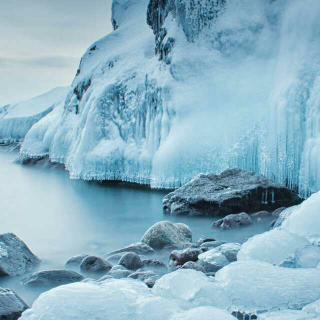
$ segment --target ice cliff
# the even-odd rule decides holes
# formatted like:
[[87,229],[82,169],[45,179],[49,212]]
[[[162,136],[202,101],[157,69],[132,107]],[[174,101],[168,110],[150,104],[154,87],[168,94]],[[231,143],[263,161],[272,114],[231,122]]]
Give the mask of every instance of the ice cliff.
[[114,0],[112,6],[112,24],[115,31],[91,45],[82,59],[71,89],[62,107],[50,113],[30,129],[20,152],[27,157],[49,155],[52,161],[64,163],[72,178],[95,179],[115,179],[149,184],[153,187],[178,187],[199,173],[218,173],[225,169],[236,167],[259,172],[306,194],[320,189],[320,170],[318,158],[320,142],[319,110],[320,98],[320,19],[320,2],[314,0]]

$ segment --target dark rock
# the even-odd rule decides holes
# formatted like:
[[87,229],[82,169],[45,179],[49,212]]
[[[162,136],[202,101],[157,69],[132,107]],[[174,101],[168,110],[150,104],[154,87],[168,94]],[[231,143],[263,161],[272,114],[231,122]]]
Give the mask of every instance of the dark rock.
[[30,307],[13,291],[9,289],[6,289],[0,288],[0,319],[3,320],[16,320],[20,318],[22,313]]
[[198,244],[196,243],[186,243],[183,245],[183,249],[192,248],[199,248]]
[[90,255],[83,254],[81,254],[70,258],[65,264],[66,268],[71,269],[79,269],[81,264],[83,260],[89,256]]
[[181,268],[182,269],[190,269],[198,271],[205,273],[205,272],[204,268],[197,263],[192,261],[188,261],[190,262],[186,262]]
[[145,255],[152,254],[154,253],[154,249],[145,243],[141,242],[136,242],[138,243],[134,243],[126,247],[119,249],[113,251],[107,254],[108,257],[114,255],[122,253],[131,252],[133,252],[139,255]]
[[201,174],[195,177],[193,180],[164,197],[163,202],[164,209],[175,215],[198,215],[213,216],[226,215],[232,213],[239,213],[243,211],[251,213],[262,211],[273,211],[278,208],[291,206],[301,203],[302,199],[294,192],[278,183],[272,181],[259,174],[239,169],[233,169],[225,171],[219,175],[209,174]]
[[46,271],[42,271],[34,273],[22,281],[22,285],[26,287],[35,288],[42,288],[49,289],[57,287],[63,285],[81,281],[85,278],[83,276],[74,271],[68,270],[50,270]]
[[216,239],[212,237],[208,236],[208,237],[201,238],[197,241],[197,245],[200,246],[204,243],[216,241]]
[[41,261],[33,254],[24,242],[12,233],[0,234],[0,276],[16,276],[23,275],[27,273],[32,272],[38,267]]
[[108,273],[111,269],[112,268],[112,264],[98,257],[94,256],[89,256],[83,260],[80,266],[80,270],[85,274],[95,274],[99,275]]
[[136,253],[132,252],[128,252],[120,259],[119,264],[125,267],[130,270],[138,270],[138,269],[143,267],[144,265],[141,259]]
[[251,224],[252,224],[252,220],[249,215],[243,212],[244,213],[236,214],[231,214],[213,223],[212,223],[211,227],[213,228],[215,227],[223,229],[225,229],[243,226],[247,226]]
[[169,266],[172,268],[176,268],[176,267],[184,265],[185,263],[190,261],[194,261],[194,262],[198,260],[198,256],[203,252],[200,249],[190,248],[180,251],[176,250],[171,252],[170,256],[169,257]]
[[209,272],[205,273],[206,276],[211,277],[215,277],[216,272]]
[[200,248],[202,249],[206,248],[210,249],[215,248],[221,246],[221,245],[227,243],[224,241],[213,241],[209,242],[205,242],[201,244]]
[[172,222],[166,221],[162,221],[157,223],[147,230],[143,237],[141,241],[147,244],[151,247],[155,249],[161,249],[167,246],[173,245],[182,246],[186,243],[192,242],[192,233],[190,229],[187,225],[180,223],[173,224]]
[[286,209],[286,207],[283,207],[279,208],[273,211],[275,212],[272,213],[272,217],[273,216],[277,218],[281,215],[279,214]]
[[253,320],[258,319],[257,315],[253,314],[247,314],[239,311],[235,311],[233,312],[232,313],[232,314],[236,319],[241,320]]

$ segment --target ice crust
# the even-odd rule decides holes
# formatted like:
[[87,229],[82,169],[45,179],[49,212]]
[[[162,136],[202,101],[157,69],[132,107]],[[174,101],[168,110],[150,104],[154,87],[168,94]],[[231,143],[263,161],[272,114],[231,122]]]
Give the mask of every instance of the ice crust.
[[[78,71],[60,114],[54,117],[50,114],[29,136],[22,151],[25,156],[48,154],[52,161],[64,163],[72,178],[121,180],[149,184],[153,187],[178,187],[200,173],[218,173],[225,169],[237,167],[259,172],[291,187],[298,187],[301,194],[307,194],[320,189],[318,153],[320,144],[319,112],[320,46],[318,41],[320,5],[317,0],[293,0],[271,1],[258,0],[202,1],[165,1],[133,0],[114,0],[112,6],[113,32],[92,44],[82,58]],[[13,109],[14,118],[1,120],[0,139],[23,139],[29,128],[43,117],[17,119]],[[6,113],[7,106],[0,109],[0,116]]]

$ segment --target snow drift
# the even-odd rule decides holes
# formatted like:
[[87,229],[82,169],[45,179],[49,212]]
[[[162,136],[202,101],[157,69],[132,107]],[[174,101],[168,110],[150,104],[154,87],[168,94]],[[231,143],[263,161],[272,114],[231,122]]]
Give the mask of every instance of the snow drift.
[[320,62],[319,25],[320,3],[316,0],[190,0],[114,0],[112,6],[112,22],[114,29],[112,33],[94,43],[83,56],[71,89],[61,112],[33,128],[25,141],[24,154],[34,156],[48,153],[52,161],[64,163],[72,178],[95,179],[115,179],[149,184],[153,187],[178,187],[199,173],[219,173],[225,169],[237,167],[258,172],[307,194],[320,189],[319,165],[318,161],[320,134],[318,105],[320,101],[319,90]]

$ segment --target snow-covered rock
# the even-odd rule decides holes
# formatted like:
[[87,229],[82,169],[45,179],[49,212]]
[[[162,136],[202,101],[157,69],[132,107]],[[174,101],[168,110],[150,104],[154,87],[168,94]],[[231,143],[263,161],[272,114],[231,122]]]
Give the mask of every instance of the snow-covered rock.
[[29,308],[27,304],[13,291],[9,289],[6,289],[0,288],[0,319],[7,320],[15,320],[19,319],[23,311],[24,311]]
[[27,273],[32,272],[38,267],[41,262],[38,257],[33,254],[24,242],[12,233],[0,234],[0,276],[18,276],[23,275]]
[[238,260],[257,260],[267,262],[272,264],[279,265],[283,263],[286,259],[294,254],[296,250],[310,244],[308,240],[300,236],[281,230],[275,229],[270,231],[254,236],[247,241],[242,245],[240,250],[237,256]]
[[206,272],[216,272],[230,263],[230,262],[223,253],[220,252],[215,249],[212,249],[208,251],[199,255],[198,260],[199,258],[198,263],[204,268]]
[[245,212],[256,212],[264,210],[272,211],[277,208],[285,206],[291,206],[301,202],[300,198],[292,191],[287,188],[256,173],[238,169],[231,169],[225,171],[218,175],[212,174],[199,174],[188,183],[165,196],[163,200],[163,207],[172,214],[183,215],[212,215],[214,216]]
[[0,142],[9,143],[23,140],[32,126],[37,123],[43,118],[52,112],[59,104],[63,104],[70,87],[58,87],[44,94],[26,101],[9,105],[8,105],[0,109]]
[[264,314],[260,316],[259,315],[259,320],[319,320],[320,316],[316,314],[311,314],[307,312],[299,310],[282,310],[284,311],[273,312]]
[[141,241],[146,244],[155,249],[161,249],[166,246],[175,245],[181,246],[186,243],[192,242],[192,232],[190,228],[186,225],[182,223],[177,223],[175,224],[171,222],[167,221],[162,221],[157,223],[148,229],[144,235]]

